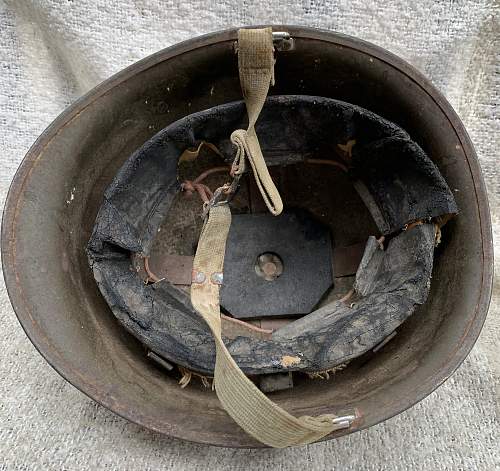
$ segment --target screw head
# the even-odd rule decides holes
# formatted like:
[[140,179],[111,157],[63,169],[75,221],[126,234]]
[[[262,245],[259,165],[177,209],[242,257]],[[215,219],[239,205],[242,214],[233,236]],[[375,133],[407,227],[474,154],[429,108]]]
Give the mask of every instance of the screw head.
[[283,272],[284,267],[281,258],[277,254],[270,252],[266,252],[258,256],[255,266],[255,270],[257,275],[263,278],[267,281],[273,281],[279,277]]

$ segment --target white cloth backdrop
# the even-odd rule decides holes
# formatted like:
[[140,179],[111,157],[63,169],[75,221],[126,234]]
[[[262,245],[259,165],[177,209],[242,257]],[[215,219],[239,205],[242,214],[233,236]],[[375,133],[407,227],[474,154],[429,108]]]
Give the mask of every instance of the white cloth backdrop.
[[[500,207],[499,158],[500,137],[499,112],[500,76],[499,3],[494,0],[405,1],[349,0],[222,1],[167,0],[101,1],[0,0],[0,202],[2,206],[12,177],[25,152],[40,133],[68,104],[109,75],[157,50],[197,35],[234,26],[269,23],[299,24],[335,30],[369,40],[403,57],[426,74],[451,102],[463,120],[478,151],[489,192],[499,260]],[[4,289],[0,283],[0,470],[23,469],[111,469],[130,470],[163,469],[174,470],[303,469],[500,470],[499,393],[500,363],[500,287],[497,282],[488,319],[479,340],[467,360],[445,385],[412,409],[383,424],[336,441],[291,450],[234,450],[200,446],[156,435],[123,420],[89,400],[58,376],[43,360],[28,341],[16,319]]]

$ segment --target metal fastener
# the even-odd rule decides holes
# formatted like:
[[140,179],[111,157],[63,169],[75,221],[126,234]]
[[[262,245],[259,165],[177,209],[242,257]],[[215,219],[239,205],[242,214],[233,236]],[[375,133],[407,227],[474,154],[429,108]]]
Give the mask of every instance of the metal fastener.
[[193,270],[192,275],[192,283],[196,283],[201,284],[205,282],[206,278],[205,274],[202,272],[198,272],[200,271]]
[[255,266],[255,271],[257,275],[263,278],[268,281],[272,281],[279,277],[283,272],[283,263],[281,259],[277,254],[267,252],[260,255],[257,259]]
[[356,415],[348,415],[344,416],[337,417],[331,421],[336,425],[340,428],[349,428],[357,417]]
[[223,273],[221,272],[215,272],[211,275],[211,279],[212,283],[219,285],[222,285],[223,281]]
[[[295,49],[295,43],[294,39],[289,32],[280,31],[278,32],[273,32],[272,34],[274,47],[276,51],[284,52],[291,51]],[[238,49],[238,43],[236,40],[233,44],[234,51],[237,53]]]

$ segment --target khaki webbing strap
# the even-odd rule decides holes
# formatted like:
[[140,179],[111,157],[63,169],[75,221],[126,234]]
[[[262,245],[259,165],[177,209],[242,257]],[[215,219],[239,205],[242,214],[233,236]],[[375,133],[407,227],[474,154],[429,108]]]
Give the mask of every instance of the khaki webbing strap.
[[263,29],[239,29],[238,34],[238,62],[240,81],[249,119],[249,125],[247,130],[240,129],[233,132],[230,139],[237,147],[236,157],[233,166],[233,175],[241,175],[245,170],[245,160],[248,156],[255,178],[256,182],[268,209],[274,215],[279,215],[283,209],[283,204],[280,196],[267,168],[255,130],[255,125],[266,99],[270,85],[274,85],[274,51],[271,27]]
[[310,443],[316,441],[333,431],[346,426],[333,421],[337,416],[328,414],[317,417],[294,417],[269,399],[248,379],[234,361],[222,340],[219,300],[219,293],[226,241],[231,221],[231,213],[228,205],[225,203],[211,208],[200,238],[194,262],[193,281],[191,288],[191,298],[193,306],[202,316],[212,331],[216,344],[216,361],[214,375],[214,384],[217,395],[222,405],[229,415],[249,434],[266,445],[279,448]]
[[[191,288],[191,299],[193,306],[203,317],[213,333],[216,345],[216,361],[214,373],[214,384],[217,395],[224,409],[247,433],[268,446],[280,448],[314,442],[335,430],[347,427],[344,420],[337,420],[335,415],[327,414],[316,417],[295,417],[267,398],[244,374],[233,359],[222,341],[219,293],[224,262],[225,246],[231,222],[231,213],[227,201],[209,206],[208,218],[202,230],[193,265],[193,276]],[[273,214],[279,214],[282,209],[281,199],[268,173],[253,127],[264,103],[269,84],[273,79],[272,35],[270,30],[239,30],[239,55],[240,77],[249,115],[250,125],[248,131],[237,130],[232,137],[238,146],[238,171],[244,165],[245,153],[249,158],[255,175],[267,204]]]

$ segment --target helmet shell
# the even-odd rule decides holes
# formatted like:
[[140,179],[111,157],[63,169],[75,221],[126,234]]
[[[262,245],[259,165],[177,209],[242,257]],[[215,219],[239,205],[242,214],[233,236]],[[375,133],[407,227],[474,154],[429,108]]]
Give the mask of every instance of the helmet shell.
[[[237,30],[229,30],[190,40],[159,52],[123,70],[88,93],[61,114],[34,143],[17,172],[7,197],[2,226],[2,255],[5,280],[14,309],[29,338],[44,357],[70,383],[101,404],[128,419],[156,431],[186,440],[232,447],[262,447],[238,427],[221,408],[215,394],[193,387],[182,389],[147,359],[142,345],[116,322],[98,289],[89,268],[85,250],[105,190],[127,157],[158,131],[186,115],[242,98],[233,48]],[[273,395],[274,400],[295,415],[311,415],[357,408],[363,419],[349,429],[334,433],[332,438],[367,427],[387,419],[414,405],[446,380],[463,361],[477,339],[487,312],[492,287],[493,255],[490,217],[485,187],[475,151],[460,120],[444,97],[413,67],[387,51],[355,38],[310,28],[278,26],[273,29],[289,31],[295,40],[295,50],[281,54],[276,67],[277,82],[272,94],[296,94],[329,97],[362,106],[403,127],[435,163],[453,192],[461,214],[444,227],[442,245],[437,249],[430,296],[385,348],[359,369],[341,371],[335,382],[309,381]]]

